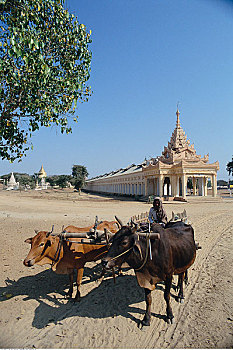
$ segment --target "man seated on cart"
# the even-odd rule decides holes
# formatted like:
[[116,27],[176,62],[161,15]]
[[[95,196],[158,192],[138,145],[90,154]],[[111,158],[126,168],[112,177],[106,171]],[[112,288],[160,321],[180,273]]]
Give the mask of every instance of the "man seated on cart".
[[166,212],[165,211],[162,204],[160,197],[156,197],[153,202],[153,207],[150,208],[148,219],[151,224],[154,223],[158,223],[162,225],[164,227],[168,221]]

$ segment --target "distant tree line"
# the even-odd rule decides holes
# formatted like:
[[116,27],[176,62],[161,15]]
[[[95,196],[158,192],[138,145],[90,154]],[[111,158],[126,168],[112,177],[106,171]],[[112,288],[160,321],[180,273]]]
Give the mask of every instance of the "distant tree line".
[[49,182],[51,186],[55,186],[55,185],[59,186],[62,188],[68,187],[68,182],[78,190],[83,188],[85,184],[85,181],[88,175],[88,173],[86,167],[81,165],[73,165],[72,170],[72,174],[70,175],[56,175],[50,176],[46,178],[47,182]]
[[[35,175],[30,175],[26,173],[21,173],[15,172],[14,175],[16,182],[19,182],[20,187],[26,187],[24,186],[29,185],[31,189],[35,188]],[[9,180],[11,175],[11,173],[3,175],[1,175],[1,179],[4,179],[5,184],[7,179],[8,180]]]
[[[86,167],[81,165],[73,165],[72,170],[72,174],[70,175],[55,175],[49,176],[46,178],[46,182],[48,182],[52,187],[54,186],[58,186],[62,188],[68,187],[69,183],[74,187],[74,188],[78,190],[83,188],[85,184],[85,179],[87,178],[88,174]],[[35,175],[31,175],[24,173],[19,173],[15,172],[14,174],[16,182],[19,182],[20,187],[26,187],[24,186],[29,185],[31,189],[35,188],[36,181],[36,177]],[[5,180],[9,180],[11,173],[10,174],[2,175],[1,178]]]
[[228,171],[229,176],[232,175],[233,177],[233,155],[232,157],[232,161],[229,161],[226,166],[226,170]]
[[217,186],[224,186],[228,185],[228,182],[224,180],[217,180]]

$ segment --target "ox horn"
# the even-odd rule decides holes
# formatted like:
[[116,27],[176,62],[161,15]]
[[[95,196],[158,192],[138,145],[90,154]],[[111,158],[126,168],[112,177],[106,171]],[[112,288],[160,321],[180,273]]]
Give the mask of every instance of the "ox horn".
[[138,228],[138,224],[136,223],[131,219],[131,223],[130,224],[132,228],[133,226],[137,229]]
[[121,228],[123,225],[122,221],[116,216],[115,217],[116,220],[119,224]]
[[47,232],[46,237],[48,237],[51,233],[52,235],[52,233],[54,229],[54,225],[52,225],[52,227],[51,231]]
[[98,216],[96,216],[94,226],[93,227],[95,231],[98,225]]

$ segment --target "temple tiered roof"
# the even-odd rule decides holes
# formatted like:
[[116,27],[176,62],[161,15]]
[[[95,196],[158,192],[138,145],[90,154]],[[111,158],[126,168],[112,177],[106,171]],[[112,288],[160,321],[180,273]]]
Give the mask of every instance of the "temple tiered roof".
[[176,164],[182,160],[190,162],[202,162],[207,163],[209,159],[209,155],[208,154],[201,158],[201,156],[196,154],[196,150],[194,148],[194,144],[190,145],[190,141],[187,138],[183,129],[180,124],[180,118],[179,120],[180,113],[177,107],[176,116],[177,114],[176,126],[173,132],[171,138],[169,143],[168,141],[168,146],[164,147],[164,151],[162,152],[162,156],[158,158],[158,160],[168,164]]
[[43,163],[39,172],[37,174],[39,178],[43,178],[47,177],[47,175],[43,167]]

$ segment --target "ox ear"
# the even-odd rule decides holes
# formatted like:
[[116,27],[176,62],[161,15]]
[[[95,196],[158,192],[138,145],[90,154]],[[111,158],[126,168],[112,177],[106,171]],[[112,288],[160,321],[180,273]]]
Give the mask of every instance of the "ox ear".
[[25,242],[31,244],[32,242],[32,238],[29,238],[24,241]]
[[142,261],[143,259],[140,243],[139,240],[139,237],[135,237],[133,248],[133,252],[138,256],[139,256]]

